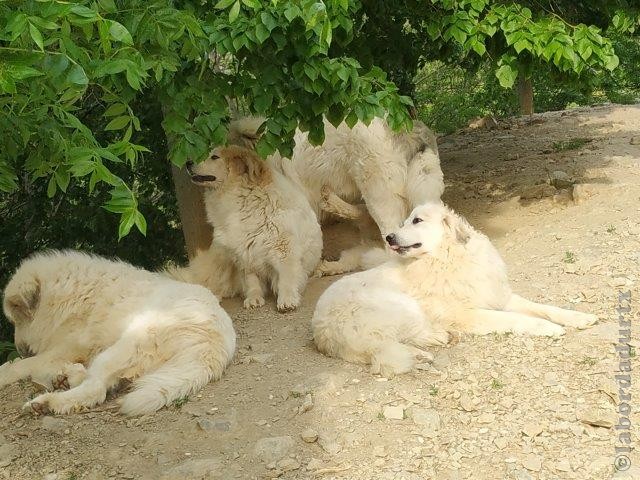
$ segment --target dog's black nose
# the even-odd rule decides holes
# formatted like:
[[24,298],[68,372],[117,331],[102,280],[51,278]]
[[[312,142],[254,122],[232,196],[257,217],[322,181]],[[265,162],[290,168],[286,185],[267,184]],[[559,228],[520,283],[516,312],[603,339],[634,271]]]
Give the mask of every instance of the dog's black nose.
[[387,242],[390,246],[397,245],[397,242],[396,235],[392,233],[386,236],[386,240]]

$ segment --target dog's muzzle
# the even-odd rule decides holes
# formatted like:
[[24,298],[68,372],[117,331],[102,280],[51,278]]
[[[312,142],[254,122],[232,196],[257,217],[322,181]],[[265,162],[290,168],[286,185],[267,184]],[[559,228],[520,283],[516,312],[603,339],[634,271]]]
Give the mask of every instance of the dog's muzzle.
[[418,248],[422,246],[422,243],[416,243],[411,245],[403,246],[399,245],[395,234],[388,234],[385,238],[390,248],[394,251],[400,254],[404,254],[409,250],[414,248]]
[[194,162],[188,160],[185,165],[188,173],[193,183],[201,183],[212,182],[216,180],[216,177],[212,175],[200,175],[196,174],[193,170]]

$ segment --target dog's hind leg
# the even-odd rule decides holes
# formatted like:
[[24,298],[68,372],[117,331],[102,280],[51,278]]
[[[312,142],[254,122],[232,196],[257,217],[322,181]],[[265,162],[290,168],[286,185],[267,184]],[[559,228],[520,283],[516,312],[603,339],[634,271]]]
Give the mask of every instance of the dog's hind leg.
[[224,342],[219,341],[194,345],[170,359],[154,371],[144,375],[134,383],[134,390],[124,396],[121,402],[121,412],[126,415],[135,415],[151,413],[179,399],[184,398],[199,390],[209,382],[220,378],[233,353],[224,351],[221,346]]
[[526,334],[538,336],[559,336],[565,333],[564,329],[560,326],[547,320],[515,312],[491,310],[485,309],[473,309],[459,313],[451,325],[450,330],[458,330],[469,333],[480,335],[486,335],[492,333],[505,333]]
[[513,293],[504,310],[511,311],[546,319],[556,324],[583,329],[591,326],[599,320],[595,315],[564,309],[557,307],[533,302],[514,294]]
[[77,408],[90,407],[104,402],[108,390],[117,384],[126,372],[135,371],[136,366],[141,362],[139,352],[140,343],[136,337],[129,336],[120,339],[113,345],[97,355],[87,370],[85,379],[77,386],[66,391],[45,393],[26,403],[24,407],[39,413],[45,413],[49,411],[62,414],[67,413]]
[[321,188],[321,202],[320,207],[323,211],[347,220],[360,220],[369,215],[364,205],[353,205],[346,202],[336,195],[331,188],[326,185]]

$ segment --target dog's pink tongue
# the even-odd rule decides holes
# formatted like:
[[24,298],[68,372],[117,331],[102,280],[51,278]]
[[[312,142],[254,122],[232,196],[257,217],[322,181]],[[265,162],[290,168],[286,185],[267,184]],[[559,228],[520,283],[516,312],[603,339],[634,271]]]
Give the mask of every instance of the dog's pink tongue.
[[400,249],[400,246],[398,245],[392,245],[389,247],[393,250],[397,250]]

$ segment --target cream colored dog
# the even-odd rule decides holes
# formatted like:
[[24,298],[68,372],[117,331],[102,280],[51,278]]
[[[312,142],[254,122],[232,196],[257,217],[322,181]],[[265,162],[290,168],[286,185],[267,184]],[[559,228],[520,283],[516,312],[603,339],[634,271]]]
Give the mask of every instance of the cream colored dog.
[[[435,136],[423,123],[415,122],[413,131],[409,133],[394,133],[383,119],[375,118],[368,126],[359,121],[351,130],[344,122],[337,127],[325,120],[325,142],[319,146],[310,145],[306,132],[296,131],[292,159],[285,159],[275,153],[267,160],[305,191],[312,207],[321,220],[323,216],[323,187],[329,189],[342,199],[351,203],[362,200],[384,237],[399,225],[414,207],[430,201],[439,201],[444,189],[443,179]],[[264,119],[250,117],[230,123],[229,141],[249,147],[253,146],[258,137],[256,132]]]
[[448,342],[450,330],[484,335],[493,332],[552,336],[564,334],[563,326],[586,328],[598,320],[596,316],[527,301],[511,291],[502,259],[487,237],[474,229],[463,219],[442,204],[426,204],[415,209],[399,230],[385,237],[393,253],[373,250],[369,256],[373,263],[388,260],[375,268],[344,277],[330,286],[319,299],[312,320],[313,339],[321,352],[353,362],[371,364],[373,372],[387,376],[411,371],[417,357],[432,358],[425,350],[429,345],[443,345]]
[[[205,161],[187,166],[193,182],[206,188],[204,195],[208,220],[214,228],[213,253],[205,254],[213,258],[209,270],[213,276],[219,269],[229,273],[227,261],[232,262],[238,269],[239,277],[233,278],[233,271],[228,274],[229,281],[224,287],[232,292],[237,290],[240,282],[245,296],[244,305],[248,308],[260,307],[265,304],[264,296],[267,285],[272,288],[277,297],[277,310],[288,311],[297,307],[309,276],[314,270],[320,259],[322,248],[322,234],[316,217],[303,192],[284,176],[258,157],[254,151],[236,146],[215,149]],[[201,257],[192,267],[186,267],[191,273],[183,274],[197,279],[204,276],[206,259]]]
[[77,408],[90,407],[104,402],[108,390],[124,379],[134,379],[133,390],[122,398],[121,413],[132,415],[150,413],[198,390],[210,381],[219,379],[234,354],[236,339],[231,320],[213,295],[205,288],[180,282],[122,263],[73,251],[53,252],[34,255],[24,261],[6,286],[3,302],[4,313],[15,326],[15,343],[23,359],[0,365],[0,387],[27,377],[49,389],[71,387],[68,391],[43,393],[24,405],[38,413],[67,413]]

